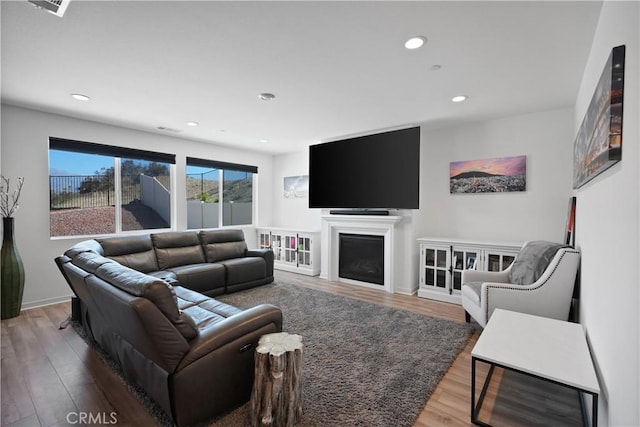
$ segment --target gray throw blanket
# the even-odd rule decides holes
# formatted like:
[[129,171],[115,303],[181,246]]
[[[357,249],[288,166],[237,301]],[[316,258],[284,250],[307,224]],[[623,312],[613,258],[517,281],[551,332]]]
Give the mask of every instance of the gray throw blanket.
[[530,241],[521,250],[515,260],[511,268],[509,276],[509,282],[514,284],[525,285],[530,285],[540,278],[559,249],[571,247],[565,244],[561,244],[547,241]]

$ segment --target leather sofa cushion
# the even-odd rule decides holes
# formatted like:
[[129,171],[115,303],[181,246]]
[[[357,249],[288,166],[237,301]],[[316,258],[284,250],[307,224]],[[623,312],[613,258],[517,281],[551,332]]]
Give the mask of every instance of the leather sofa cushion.
[[260,257],[246,257],[242,258],[238,258],[221,261],[218,263],[224,265],[226,272],[226,276],[227,286],[248,282],[265,278],[267,268],[265,260]]
[[[225,287],[225,270],[223,266],[219,264],[202,263],[198,264],[192,264],[173,267],[169,270],[174,273],[179,283],[184,287],[200,292],[219,294],[224,293]],[[219,290],[219,292],[214,291]]]
[[104,255],[121,264],[144,273],[158,270],[155,254],[151,239],[149,235],[143,235],[139,236],[130,236],[101,238],[95,239],[102,247]]
[[65,250],[65,255],[72,259],[80,253],[87,252],[94,252],[100,255],[103,255],[103,250],[100,244],[95,240],[91,239],[78,243],[74,245],[66,251]]
[[179,308],[182,312],[190,317],[194,322],[197,329],[202,330],[225,319],[241,312],[242,310],[185,288],[176,285],[175,289]]
[[183,336],[188,340],[194,338],[197,334],[194,322],[179,312],[174,287],[166,281],[143,273],[122,265],[115,262],[103,263],[96,271],[95,275],[101,279],[122,290],[132,295],[145,298],[151,301],[174,325]]
[[170,232],[168,233],[151,234],[151,238],[154,246],[159,269],[164,270],[178,266],[204,263],[205,260],[198,234],[194,232]]
[[203,246],[207,262],[217,262],[223,260],[242,257],[246,257],[247,246],[244,238],[244,234],[242,230],[204,230],[199,232],[199,236]]
[[102,256],[92,251],[88,251],[79,253],[72,258],[72,263],[86,271],[91,273],[95,273],[98,268],[104,264],[109,263],[114,263],[114,261],[108,258]]

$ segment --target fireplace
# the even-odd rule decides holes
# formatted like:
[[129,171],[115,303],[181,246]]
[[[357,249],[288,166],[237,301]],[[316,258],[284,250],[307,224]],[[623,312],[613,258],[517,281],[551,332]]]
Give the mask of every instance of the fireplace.
[[[408,217],[401,215],[378,216],[374,215],[350,215],[322,214],[321,245],[321,272],[320,277],[332,281],[340,281],[347,285],[361,286],[376,289],[383,289],[387,292],[413,294],[414,290],[411,286],[415,279],[409,273],[415,270],[410,263],[413,257],[407,255],[406,247],[414,242],[408,239],[412,236]],[[343,279],[339,275],[340,234],[362,235],[368,237],[377,236],[382,238],[384,249],[384,266],[383,270],[384,280],[384,285],[351,279]]]
[[385,277],[384,270],[385,261],[384,257],[385,247],[384,236],[380,235],[370,235],[339,233],[338,277],[384,286],[384,281]]

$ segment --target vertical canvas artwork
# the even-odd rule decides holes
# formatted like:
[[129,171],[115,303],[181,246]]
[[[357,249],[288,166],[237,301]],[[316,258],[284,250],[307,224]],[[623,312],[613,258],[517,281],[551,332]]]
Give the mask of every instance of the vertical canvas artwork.
[[302,175],[300,176],[294,176],[284,177],[284,198],[303,198],[308,195],[309,185],[309,175]]
[[624,45],[613,48],[597,85],[595,91],[578,132],[574,145],[574,189],[579,188],[602,172],[621,160],[622,150],[622,129],[623,107],[625,46]]
[[450,194],[471,193],[486,193],[526,191],[526,156],[513,156],[515,157],[492,158],[488,159],[450,162]]
[[575,226],[576,204],[576,197],[572,196],[569,201],[569,205],[567,218],[565,230],[565,243],[575,248]]

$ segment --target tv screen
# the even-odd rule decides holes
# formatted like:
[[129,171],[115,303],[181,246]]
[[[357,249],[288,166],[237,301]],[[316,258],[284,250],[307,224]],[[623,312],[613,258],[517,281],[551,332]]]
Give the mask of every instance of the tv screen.
[[309,147],[309,208],[384,209],[419,209],[420,127],[385,132],[314,145]]

